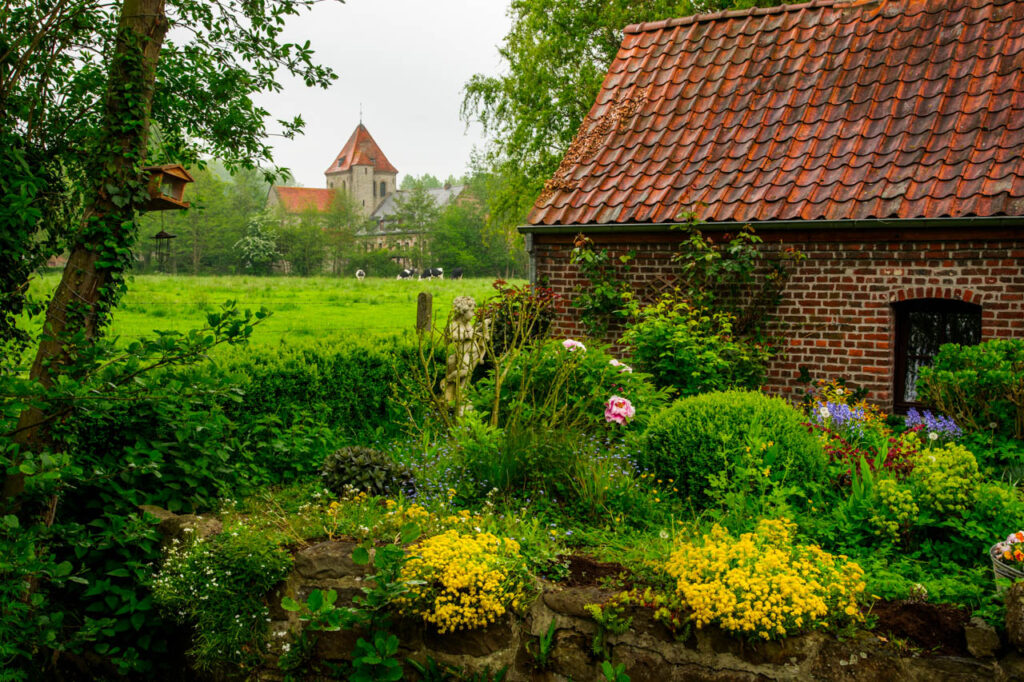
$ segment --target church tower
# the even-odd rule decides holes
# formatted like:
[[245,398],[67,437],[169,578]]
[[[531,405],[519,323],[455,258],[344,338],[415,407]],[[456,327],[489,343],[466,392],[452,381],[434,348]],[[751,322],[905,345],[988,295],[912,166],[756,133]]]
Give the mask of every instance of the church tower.
[[360,122],[342,149],[325,172],[327,189],[342,189],[352,198],[365,216],[369,216],[387,196],[395,192],[398,171],[387,159],[365,126]]

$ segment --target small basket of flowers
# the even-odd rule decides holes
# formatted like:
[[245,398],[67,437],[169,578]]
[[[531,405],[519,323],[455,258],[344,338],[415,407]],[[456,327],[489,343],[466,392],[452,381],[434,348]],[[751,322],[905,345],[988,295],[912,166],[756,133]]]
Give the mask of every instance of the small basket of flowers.
[[1014,581],[1024,579],[1024,531],[1018,531],[1009,535],[1006,540],[993,545],[989,552],[998,588],[1000,577]]

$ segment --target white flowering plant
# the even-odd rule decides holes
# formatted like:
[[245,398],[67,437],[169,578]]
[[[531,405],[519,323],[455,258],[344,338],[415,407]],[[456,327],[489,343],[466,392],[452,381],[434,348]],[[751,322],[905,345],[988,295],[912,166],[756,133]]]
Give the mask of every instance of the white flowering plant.
[[172,547],[162,568],[152,582],[154,600],[164,613],[177,622],[194,626],[196,631],[195,644],[191,652],[201,670],[246,670],[258,665],[266,638],[269,613],[262,597],[286,576],[293,560],[276,539],[264,531],[237,525],[211,537],[176,544]]

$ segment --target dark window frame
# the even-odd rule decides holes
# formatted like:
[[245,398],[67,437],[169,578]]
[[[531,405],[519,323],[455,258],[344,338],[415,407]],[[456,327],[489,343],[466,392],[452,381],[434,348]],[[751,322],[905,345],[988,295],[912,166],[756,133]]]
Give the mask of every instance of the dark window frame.
[[[970,314],[977,316],[977,338],[974,343],[980,342],[982,335],[982,306],[954,299],[925,298],[898,302],[893,305],[895,337],[894,351],[893,404],[894,412],[904,413],[913,407],[922,407],[920,402],[906,399],[906,383],[908,367],[911,354],[909,345],[911,326],[911,315],[915,313],[933,313],[937,315]],[[962,343],[962,339],[943,338],[938,339],[937,346],[948,343]],[[929,358],[925,354],[913,356],[918,360]]]

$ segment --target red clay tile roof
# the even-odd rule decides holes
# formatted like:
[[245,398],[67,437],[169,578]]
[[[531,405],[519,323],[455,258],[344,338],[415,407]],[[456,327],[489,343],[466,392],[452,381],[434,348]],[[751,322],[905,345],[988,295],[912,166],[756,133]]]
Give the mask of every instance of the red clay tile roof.
[[325,175],[348,171],[353,165],[371,165],[378,172],[398,173],[397,169],[389,162],[365,126],[361,122],[357,127],[325,173]]
[[332,189],[274,186],[273,191],[277,193],[278,198],[287,213],[299,213],[312,209],[318,212],[325,212],[333,200],[335,191]]
[[630,26],[595,103],[555,176],[547,182],[527,221],[534,225],[675,222],[681,210],[695,210],[704,221],[828,220],[1024,215],[1024,0],[909,0],[852,4],[822,0],[808,4],[728,12]]

